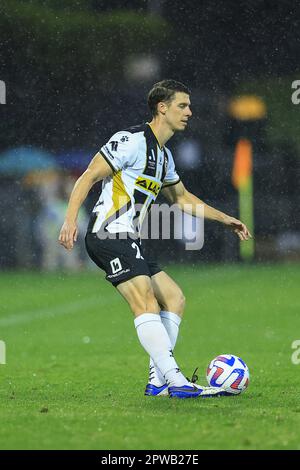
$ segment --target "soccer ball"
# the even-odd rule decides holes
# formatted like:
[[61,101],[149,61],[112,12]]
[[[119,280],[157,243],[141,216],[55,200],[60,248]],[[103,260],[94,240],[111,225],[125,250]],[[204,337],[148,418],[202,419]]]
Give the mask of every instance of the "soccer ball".
[[212,360],[207,369],[206,377],[209,385],[213,387],[219,387],[233,394],[239,394],[247,388],[249,384],[249,369],[243,360],[237,356],[226,354],[222,354]]

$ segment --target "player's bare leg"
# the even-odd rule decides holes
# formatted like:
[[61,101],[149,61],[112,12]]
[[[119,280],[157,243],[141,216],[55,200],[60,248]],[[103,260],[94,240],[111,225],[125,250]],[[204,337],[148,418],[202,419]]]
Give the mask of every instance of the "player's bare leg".
[[165,311],[169,311],[174,313],[180,317],[182,317],[184,312],[185,304],[185,299],[184,295],[182,291],[176,282],[175,282],[166,272],[162,271],[151,277],[152,286],[155,296],[160,306],[161,310]]
[[154,293],[150,277],[141,275],[142,276],[137,276],[127,281],[120,283],[116,288],[128,303],[135,317],[137,317],[142,314],[146,312],[150,312],[154,314],[160,314],[160,308],[156,299]]

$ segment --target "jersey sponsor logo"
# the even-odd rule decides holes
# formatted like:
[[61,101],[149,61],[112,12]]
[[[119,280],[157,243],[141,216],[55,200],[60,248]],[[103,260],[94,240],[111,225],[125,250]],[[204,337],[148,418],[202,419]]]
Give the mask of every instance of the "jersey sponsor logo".
[[155,170],[156,166],[156,156],[153,150],[151,150],[151,154],[148,155],[147,165],[150,170]]
[[135,183],[137,185],[145,190],[150,192],[156,196],[157,196],[161,188],[161,183],[156,182],[144,177],[140,177],[142,176],[138,177]]
[[114,159],[114,157],[111,153],[108,147],[106,146],[108,145],[105,145],[102,150],[106,151],[103,153],[107,153],[110,157],[112,159]]
[[168,158],[166,155],[164,162],[164,173],[166,174],[167,173],[168,165]]
[[117,272],[117,273],[109,275],[107,275],[107,279],[108,278],[110,279],[115,278],[123,274],[125,274],[131,271],[130,270],[129,268],[126,269],[122,269],[122,270]]
[[110,264],[112,269],[112,273],[114,274],[117,273],[123,269],[119,258],[116,258],[112,260],[111,259]]

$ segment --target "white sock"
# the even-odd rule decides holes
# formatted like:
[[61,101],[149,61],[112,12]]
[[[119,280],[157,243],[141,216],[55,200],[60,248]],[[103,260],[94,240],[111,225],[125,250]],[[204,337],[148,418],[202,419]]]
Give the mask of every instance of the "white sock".
[[140,343],[153,360],[154,364],[160,371],[164,378],[164,382],[171,386],[180,386],[190,384],[187,380],[180,371],[180,370],[173,356],[171,341],[159,315],[150,313],[145,313],[135,318],[134,321]]
[[[165,311],[161,311],[160,314],[161,320],[167,332],[170,339],[172,349],[173,351],[176,344],[179,330],[179,326],[181,322],[181,317],[173,312]],[[154,362],[150,356],[149,379],[149,383],[159,387],[165,384],[165,380],[159,369],[155,366]]]

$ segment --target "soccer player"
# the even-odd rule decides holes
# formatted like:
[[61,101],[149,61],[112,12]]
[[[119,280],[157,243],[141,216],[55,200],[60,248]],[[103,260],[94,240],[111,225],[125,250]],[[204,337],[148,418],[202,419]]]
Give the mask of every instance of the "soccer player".
[[172,154],[165,144],[175,133],[185,129],[192,114],[189,89],[183,84],[173,80],[164,80],[155,84],[148,94],[148,104],[153,118],[150,122],[115,133],[93,158],[87,169],[77,181],[71,194],[64,223],[60,232],[59,241],[66,249],[71,250],[77,238],[77,217],[79,209],[94,183],[102,180],[102,191],[92,213],[86,236],[86,249],[91,259],[106,272],[106,279],[115,287],[128,303],[135,317],[134,321],[139,341],[150,357],[150,373],[145,395],[158,396],[167,395],[180,398],[208,397],[226,395],[224,391],[211,387],[202,387],[191,382],[182,374],[173,354],[184,309],[185,300],[181,289],[167,273],[161,270],[155,260],[147,259],[144,254],[139,235],[143,218],[161,190],[171,204],[177,204],[181,210],[193,215],[198,215],[197,207],[203,205],[205,218],[217,221],[232,229],[241,240],[247,240],[251,236],[246,226],[240,221],[209,206],[187,190],[177,174]]

